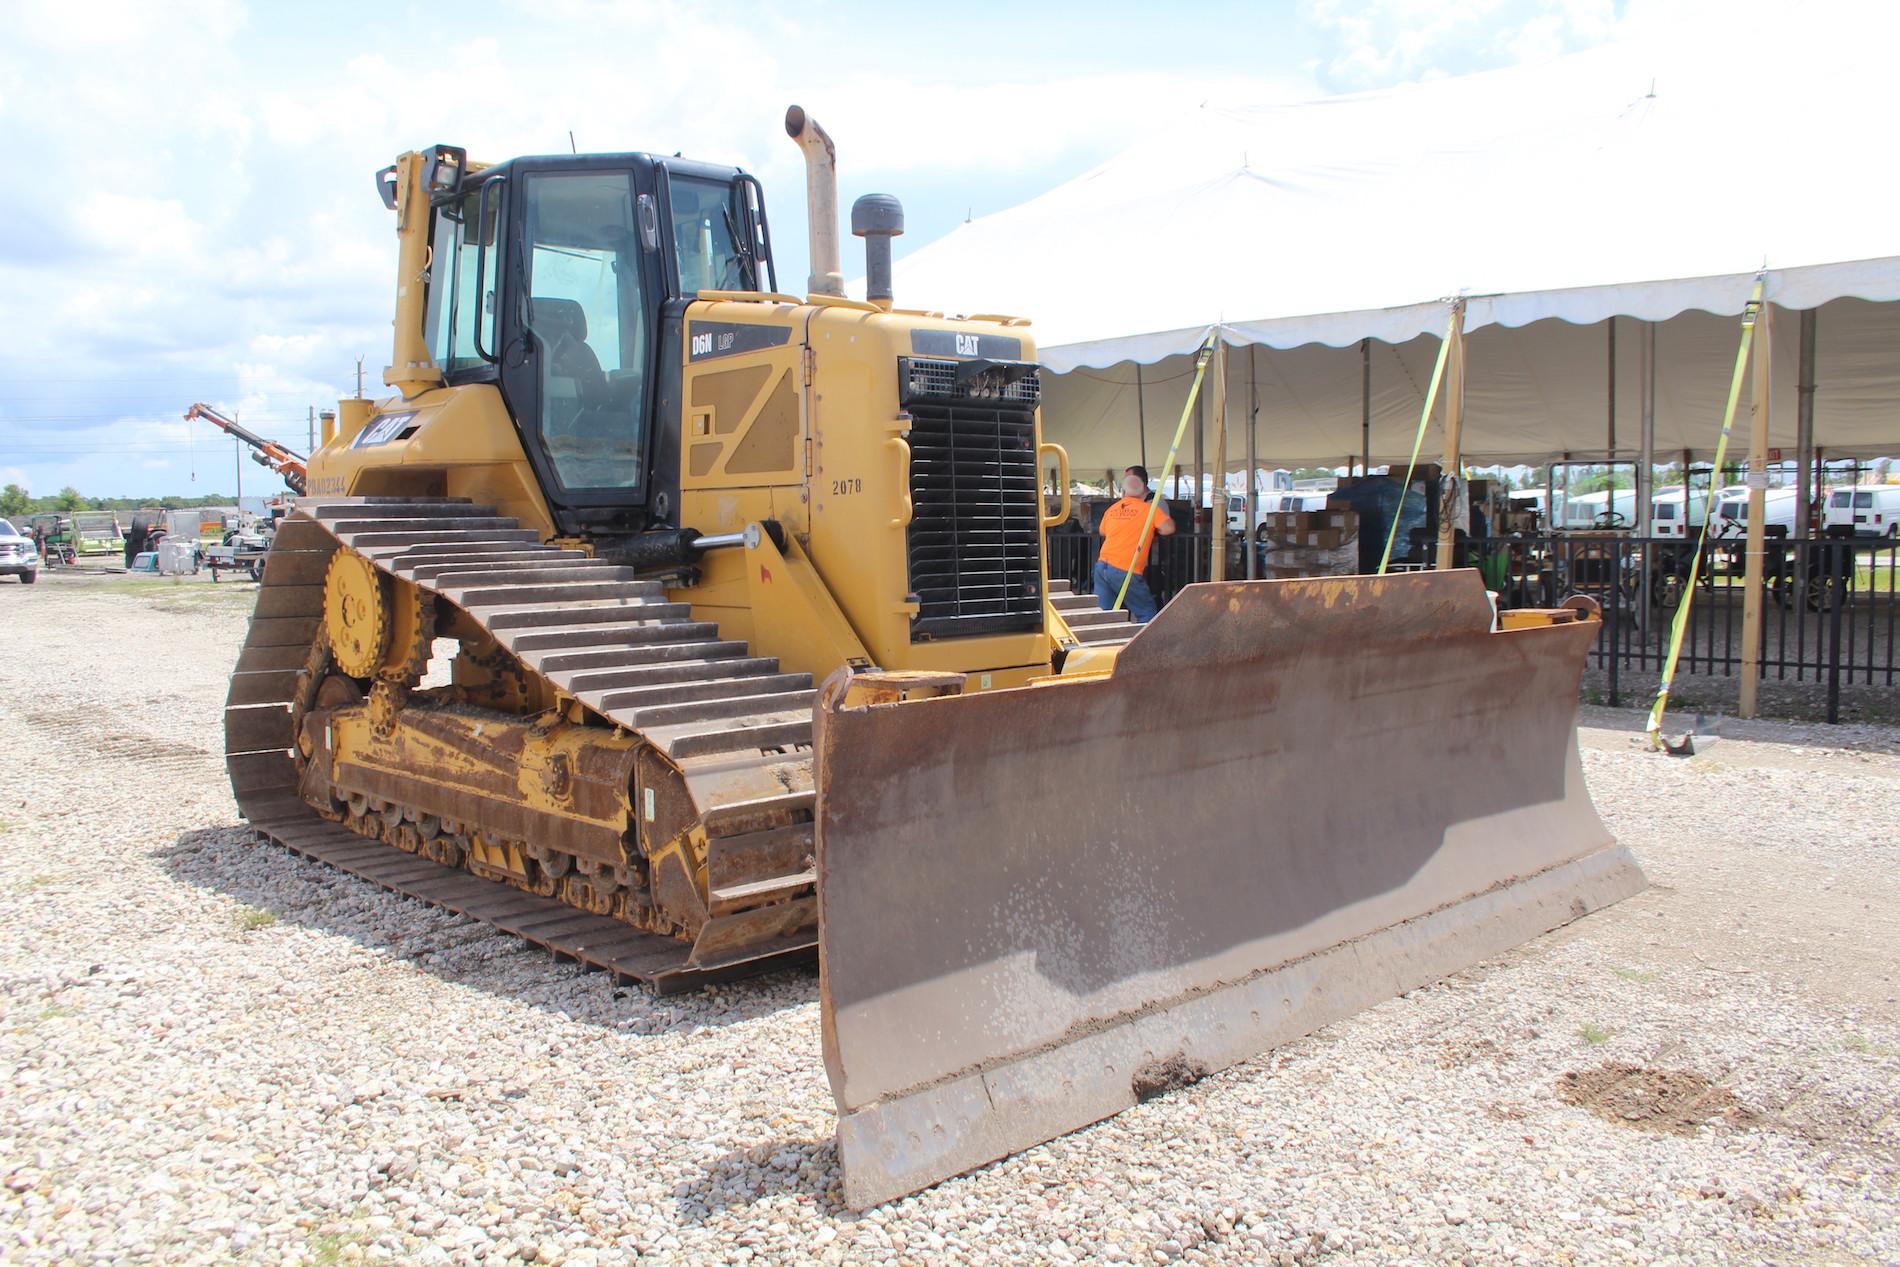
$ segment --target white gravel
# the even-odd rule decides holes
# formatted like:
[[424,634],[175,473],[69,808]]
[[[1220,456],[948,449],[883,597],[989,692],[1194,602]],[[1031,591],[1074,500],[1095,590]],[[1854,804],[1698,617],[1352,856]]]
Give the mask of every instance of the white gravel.
[[[1649,870],[1651,891],[1580,925],[1078,1134],[860,1217],[839,1207],[830,1100],[819,1056],[814,978],[796,974],[660,1001],[271,847],[246,843],[217,763],[219,706],[250,593],[244,586],[84,580],[52,572],[36,588],[0,585],[0,1257],[0,1263],[592,1263],[686,1261],[1433,1263],[1896,1262],[1900,1254],[1900,746],[1892,729],[1732,725],[1704,757],[1674,762],[1640,750],[1633,714],[1588,710],[1585,763],[1600,809]],[[1716,1085],[1710,1120],[1673,1134],[1561,1100],[1561,1075],[1613,1064],[1702,1075]]]

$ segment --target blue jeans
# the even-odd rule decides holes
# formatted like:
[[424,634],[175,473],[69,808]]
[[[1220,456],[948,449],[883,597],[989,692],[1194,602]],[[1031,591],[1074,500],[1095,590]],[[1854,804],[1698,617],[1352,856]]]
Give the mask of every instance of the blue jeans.
[[[1129,578],[1124,605],[1137,624],[1144,624],[1153,619],[1157,611],[1156,603],[1143,575],[1136,574]],[[1093,571],[1094,592],[1102,610],[1109,610],[1113,608],[1127,573],[1098,560]]]

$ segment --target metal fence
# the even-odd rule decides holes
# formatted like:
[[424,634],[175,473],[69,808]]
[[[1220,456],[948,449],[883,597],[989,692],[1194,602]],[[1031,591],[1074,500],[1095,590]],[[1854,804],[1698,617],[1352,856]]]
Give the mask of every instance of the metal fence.
[[[1770,538],[1766,543],[1760,665],[1763,680],[1811,684],[1824,693],[1827,720],[1839,721],[1842,687],[1895,685],[1900,673],[1895,654],[1900,638],[1900,540]],[[1591,653],[1590,667],[1599,673],[1612,706],[1634,691],[1646,695],[1663,667],[1672,623],[1686,588],[1694,544],[1678,538],[1642,538],[1620,534],[1555,534],[1546,536],[1476,539],[1461,544],[1461,563],[1478,568],[1504,607],[1553,607],[1575,592],[1589,594],[1602,605],[1605,626]],[[1677,672],[1706,677],[1739,677],[1743,665],[1744,545],[1739,537],[1714,539],[1705,550]],[[1209,535],[1182,532],[1160,539],[1147,575],[1162,604],[1184,585],[1208,577]],[[1088,593],[1098,537],[1080,532],[1053,531],[1047,534],[1050,575]],[[1245,576],[1245,561],[1238,540],[1231,537],[1227,576]]]
[[[1895,643],[1900,640],[1900,543],[1892,539],[1825,539],[1770,537],[1765,543],[1759,661],[1763,680],[1813,683],[1825,689],[1827,720],[1839,721],[1842,686],[1894,686],[1896,679]],[[1605,627],[1592,652],[1591,664],[1604,672],[1610,704],[1620,704],[1627,674],[1654,675],[1663,669],[1671,627],[1688,582],[1695,545],[1678,538],[1577,534],[1529,538],[1474,540],[1466,545],[1466,562],[1479,569],[1504,606],[1550,606],[1572,593],[1587,593],[1602,603]],[[1678,671],[1696,676],[1739,676],[1744,660],[1745,546],[1740,536],[1715,539],[1704,549]]]
[[[1186,584],[1208,579],[1211,537],[1204,533],[1179,532],[1156,540],[1150,563],[1144,573],[1158,604],[1165,603]],[[1078,531],[1053,530],[1045,534],[1050,578],[1069,581],[1078,594],[1092,590],[1092,573],[1101,537]],[[1244,576],[1244,559],[1235,548],[1230,550],[1229,577]],[[1240,559],[1238,572],[1233,564]]]

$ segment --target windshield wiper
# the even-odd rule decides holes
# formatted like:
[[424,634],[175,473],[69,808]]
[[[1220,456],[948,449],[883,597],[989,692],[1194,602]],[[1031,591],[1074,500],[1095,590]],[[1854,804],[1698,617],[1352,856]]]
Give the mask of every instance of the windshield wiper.
[[722,208],[722,215],[730,237],[734,244],[735,257],[739,267],[742,288],[755,291],[759,290],[756,264],[745,238],[740,232],[729,205]]

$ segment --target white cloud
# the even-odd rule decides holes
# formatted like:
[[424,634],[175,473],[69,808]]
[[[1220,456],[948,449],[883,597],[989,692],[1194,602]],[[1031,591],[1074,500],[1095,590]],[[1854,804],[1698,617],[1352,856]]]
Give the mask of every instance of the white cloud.
[[1611,37],[1617,24],[1614,0],[1466,0],[1459,4],[1445,4],[1438,0],[1307,0],[1307,19],[1338,42],[1338,50],[1325,64],[1326,77],[1337,87],[1348,89],[1376,87],[1454,70],[1473,70],[1544,59],[1595,45]]

